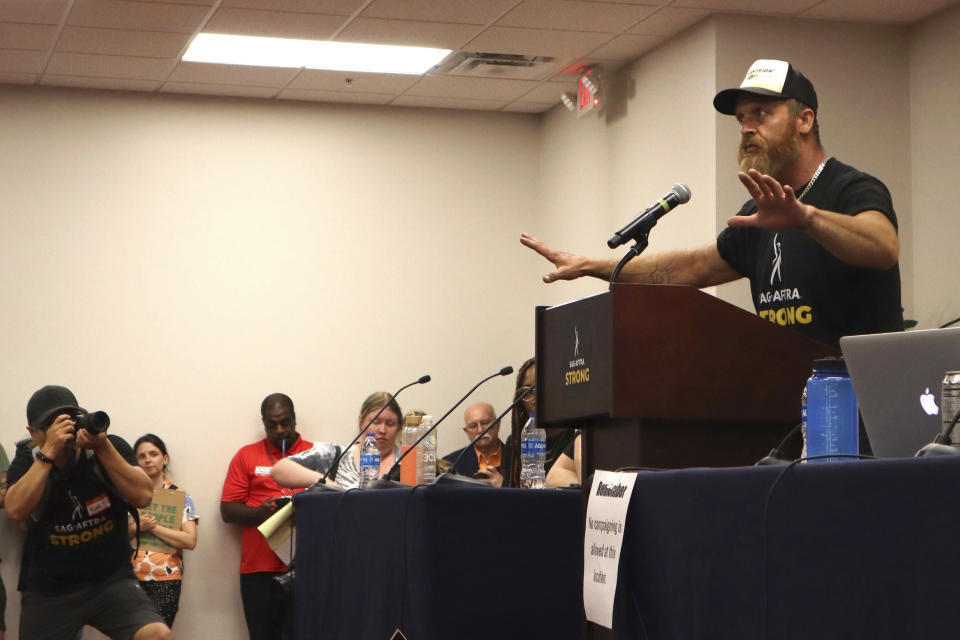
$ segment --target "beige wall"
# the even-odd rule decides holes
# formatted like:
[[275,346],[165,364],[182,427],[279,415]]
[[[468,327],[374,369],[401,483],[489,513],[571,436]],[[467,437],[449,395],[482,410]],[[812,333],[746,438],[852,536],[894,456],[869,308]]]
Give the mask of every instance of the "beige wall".
[[[554,108],[545,117],[542,137],[543,197],[544,218],[539,229],[532,232],[551,244],[578,253],[619,259],[629,246],[610,251],[605,240],[676,183],[686,183],[693,193],[690,202],[661,219],[651,234],[651,251],[707,243],[715,237],[715,131],[710,103],[715,85],[713,64],[714,26],[709,20],[676,37],[618,74],[608,74],[604,79],[609,91],[616,95],[602,117],[586,116],[580,119],[562,108]],[[555,303],[606,290],[606,283],[593,279],[549,286],[550,301]],[[543,262],[539,272],[547,271],[547,262]]]
[[[654,231],[652,250],[709,242],[746,197],[735,177],[736,128],[709,105],[715,90],[738,83],[751,59],[762,56],[790,58],[817,83],[826,151],[883,179],[890,186],[901,222],[905,307],[926,326],[960,315],[956,290],[946,268],[957,221],[946,195],[958,159],[956,43],[960,9],[955,8],[914,28],[724,16],[697,24],[609,80],[619,98],[604,117],[578,120],[561,108],[536,116],[243,101],[0,87],[0,183],[4,196],[0,262],[2,284],[0,438],[7,450],[24,432],[23,408],[30,392],[49,381],[72,386],[84,405],[111,412],[116,432],[131,440],[148,430],[166,437],[172,456],[171,475],[194,494],[201,510],[200,545],[188,558],[184,600],[177,627],[179,637],[243,638],[237,581],[238,535],[218,519],[217,504],[226,464],[236,448],[261,436],[257,407],[264,394],[281,389],[295,398],[301,431],[310,438],[343,441],[353,434],[356,408],[369,390],[393,388],[428,371],[436,381],[401,395],[401,406],[441,412],[478,377],[532,353],[532,309],[604,290],[600,281],[540,285],[548,264],[516,243],[523,230],[561,247],[603,256],[610,233],[677,181],[690,184],[694,199],[662,220]],[[18,623],[16,584],[18,532],[0,518],[10,629]],[[440,435],[443,452],[462,445],[458,411]],[[513,380],[497,380],[476,396],[502,404],[509,396]],[[717,295],[750,307],[742,288],[723,286]]]
[[[539,188],[538,120],[536,116],[241,101],[0,87],[0,183],[4,197],[0,261],[4,305],[0,317],[0,440],[12,456],[12,443],[25,434],[24,407],[29,394],[46,382],[70,385],[84,407],[109,411],[114,431],[131,441],[148,430],[162,435],[170,448],[172,477],[195,496],[201,513],[199,547],[188,555],[184,598],[176,626],[181,637],[243,638],[238,581],[239,533],[219,520],[218,500],[228,460],[239,447],[263,436],[258,404],[267,393],[283,390],[295,400],[301,432],[310,438],[343,442],[353,435],[361,401],[371,390],[391,390],[428,372],[435,380],[399,397],[403,409],[424,408],[438,416],[479,378],[532,356],[532,309],[542,288],[535,278],[517,277],[530,258],[517,241],[521,229],[532,228]],[[17,629],[17,534],[4,518],[2,575],[11,592],[8,625]],[[513,377],[492,381],[475,396],[503,407],[512,394]],[[464,445],[461,411],[441,427],[441,453]]]
[[915,316],[923,327],[936,327],[960,316],[960,288],[956,283],[956,259],[960,234],[960,204],[955,194],[960,161],[960,120],[957,116],[960,105],[960,44],[956,36],[960,33],[960,5],[923,22],[911,31],[910,43],[911,149],[914,221],[913,229],[915,276]]

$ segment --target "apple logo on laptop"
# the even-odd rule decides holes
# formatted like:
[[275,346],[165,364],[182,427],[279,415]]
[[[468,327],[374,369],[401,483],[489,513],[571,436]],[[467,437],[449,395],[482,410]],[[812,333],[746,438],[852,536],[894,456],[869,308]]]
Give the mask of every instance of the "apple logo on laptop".
[[929,388],[925,388],[925,393],[920,396],[920,404],[927,415],[939,415],[939,408],[936,403],[935,396],[931,394]]

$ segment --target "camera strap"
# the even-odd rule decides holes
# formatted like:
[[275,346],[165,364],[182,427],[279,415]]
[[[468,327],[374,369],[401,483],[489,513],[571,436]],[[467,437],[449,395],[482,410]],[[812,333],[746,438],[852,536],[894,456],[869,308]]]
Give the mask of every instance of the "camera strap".
[[83,450],[83,454],[88,460],[92,459],[93,469],[95,476],[104,483],[107,488],[111,501],[116,500],[121,502],[125,507],[125,512],[134,520],[136,531],[135,535],[136,541],[136,547],[134,551],[134,556],[136,556],[139,550],[140,538],[140,522],[138,510],[125,499],[120,494],[100,460],[92,450]]
[[[127,512],[134,520],[136,524],[138,542],[137,546],[139,549],[139,512],[121,496],[94,452],[90,450],[82,450],[81,457],[85,457],[87,462],[92,461],[92,467],[94,474],[106,487],[111,500],[117,500],[124,504]],[[33,522],[38,522],[49,501],[55,483],[67,476],[54,466],[47,478],[42,496],[28,518]],[[79,457],[77,463],[81,462]]]
[[93,451],[89,450],[84,450],[84,455],[93,462],[93,470],[96,477],[104,483],[112,500],[118,500],[124,504],[126,512],[133,520],[135,524],[135,529],[136,547],[134,550],[134,557],[139,552],[140,536],[140,520],[138,510],[121,496],[99,459]]

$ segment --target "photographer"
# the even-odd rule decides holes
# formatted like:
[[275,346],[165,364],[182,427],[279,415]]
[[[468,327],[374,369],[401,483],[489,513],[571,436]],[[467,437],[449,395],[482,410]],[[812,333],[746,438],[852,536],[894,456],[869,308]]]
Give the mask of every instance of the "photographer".
[[126,521],[128,504],[145,508],[152,499],[152,482],[137,465],[132,450],[122,438],[104,433],[109,421],[103,413],[87,415],[68,388],[47,385],[33,394],[27,405],[28,430],[34,441],[33,460],[17,459],[8,471],[7,513],[15,521],[26,523],[27,529],[22,556],[18,588],[22,592],[20,637],[35,640],[67,640],[75,637],[83,625],[91,625],[115,640],[167,640],[173,636],[134,577],[130,565],[131,548],[128,543]]

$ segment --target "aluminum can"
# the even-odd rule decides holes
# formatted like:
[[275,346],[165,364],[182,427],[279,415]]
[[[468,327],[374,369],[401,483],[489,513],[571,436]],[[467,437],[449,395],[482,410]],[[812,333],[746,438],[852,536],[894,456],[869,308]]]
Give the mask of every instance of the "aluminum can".
[[[960,371],[950,371],[946,373],[941,385],[941,395],[940,400],[942,427],[941,433],[947,428],[960,408]],[[960,425],[954,427],[950,440],[954,443],[960,442]]]

